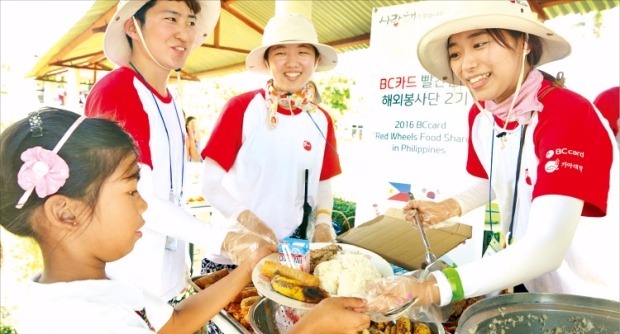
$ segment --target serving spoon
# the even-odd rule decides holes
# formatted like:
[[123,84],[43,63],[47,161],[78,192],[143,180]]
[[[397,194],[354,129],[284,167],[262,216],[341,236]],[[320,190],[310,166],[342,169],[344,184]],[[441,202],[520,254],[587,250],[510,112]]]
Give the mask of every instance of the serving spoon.
[[396,315],[397,315],[409,308],[418,298],[417,297],[413,297],[413,298],[401,305],[394,308],[383,313],[382,316],[386,317],[390,317]]
[[[423,227],[418,218],[418,212],[416,208],[413,215],[414,221],[420,233],[425,250],[425,260],[421,266],[423,270],[429,265],[437,260],[436,256],[432,253],[429,242],[426,235]],[[412,193],[409,194],[411,200],[415,199]]]

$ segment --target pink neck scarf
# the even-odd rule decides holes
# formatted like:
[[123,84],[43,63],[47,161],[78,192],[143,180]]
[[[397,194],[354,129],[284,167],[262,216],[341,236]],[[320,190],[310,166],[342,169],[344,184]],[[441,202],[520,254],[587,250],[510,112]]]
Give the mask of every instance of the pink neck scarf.
[[537,97],[537,93],[542,85],[543,77],[542,73],[535,69],[533,69],[528,75],[526,79],[522,84],[521,88],[518,94],[517,100],[512,111],[509,110],[514,94],[509,97],[502,102],[497,104],[491,100],[489,101],[485,101],[485,109],[490,112],[495,116],[506,122],[512,122],[516,121],[522,125],[529,123],[531,119],[532,111],[540,112],[544,107]]

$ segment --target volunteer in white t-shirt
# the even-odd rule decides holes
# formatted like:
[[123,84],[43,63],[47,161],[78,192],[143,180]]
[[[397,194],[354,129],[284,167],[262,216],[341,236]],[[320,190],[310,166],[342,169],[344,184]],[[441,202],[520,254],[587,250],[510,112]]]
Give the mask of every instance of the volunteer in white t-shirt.
[[[250,229],[258,228],[279,239],[287,237],[305,237],[306,229],[300,226],[305,217],[308,222],[308,237],[313,241],[324,242],[335,241],[335,232],[332,226],[331,213],[333,202],[331,178],[341,173],[332,119],[327,112],[315,103],[314,87],[309,83],[314,72],[328,70],[337,65],[337,54],[332,47],[319,43],[312,22],[301,14],[275,15],[266,26],[262,45],[252,50],[246,60],[246,66],[251,72],[268,73],[272,76],[262,88],[233,97],[225,105],[202,154],[204,160],[203,193],[206,199],[222,215],[213,217],[212,224],[218,224],[227,219],[237,220]],[[231,263],[229,254],[207,254],[208,259],[220,263]],[[203,267],[203,271],[211,271],[211,267]]]

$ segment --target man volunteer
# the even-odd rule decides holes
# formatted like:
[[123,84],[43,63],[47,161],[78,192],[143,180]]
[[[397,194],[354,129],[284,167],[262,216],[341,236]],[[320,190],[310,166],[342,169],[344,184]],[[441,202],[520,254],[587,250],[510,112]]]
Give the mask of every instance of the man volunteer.
[[229,231],[200,222],[181,208],[184,178],[186,134],[182,109],[174,100],[167,87],[168,78],[173,70],[180,71],[191,51],[200,46],[216,24],[220,13],[220,2],[188,0],[178,1],[121,1],[106,31],[104,39],[104,51],[107,57],[119,67],[97,82],[88,97],[85,110],[87,117],[106,117],[118,120],[133,137],[140,151],[141,178],[138,186],[140,192],[149,205],[144,215],[146,224],[142,230],[144,236],[129,255],[107,266],[110,277],[136,283],[152,294],[168,301],[181,294],[186,286],[186,241],[200,244],[209,253],[219,253],[223,241],[227,242],[225,251],[233,251],[233,247],[249,247],[256,250],[257,243],[276,243],[260,238],[254,238],[251,244],[239,242],[239,238],[251,233],[239,225],[235,227],[227,226]]

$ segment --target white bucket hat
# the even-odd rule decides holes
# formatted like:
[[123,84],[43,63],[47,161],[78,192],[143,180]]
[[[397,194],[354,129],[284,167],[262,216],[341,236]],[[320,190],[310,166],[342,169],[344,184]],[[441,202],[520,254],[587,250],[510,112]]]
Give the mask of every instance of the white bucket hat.
[[264,55],[268,48],[275,45],[292,44],[311,44],[316,47],[321,57],[321,59],[317,67],[316,71],[323,71],[331,69],[337,65],[338,59],[335,49],[330,46],[319,43],[316,31],[311,21],[302,14],[289,14],[277,15],[271,18],[265,28],[262,40],[262,45],[253,49],[246,58],[246,66],[249,71],[260,73],[270,73],[264,62]]
[[[118,3],[116,12],[109,23],[104,36],[104,53],[109,60],[119,66],[125,66],[129,63],[131,55],[131,49],[124,30],[124,23],[129,19],[146,4],[149,0],[123,0]],[[196,16],[196,27],[197,37],[192,46],[191,51],[200,46],[213,30],[220,16],[220,1],[210,0],[205,1],[198,1],[201,6],[201,10]]]
[[451,35],[466,31],[481,29],[497,28],[513,30],[523,32],[540,37],[544,42],[542,57],[536,66],[564,58],[570,54],[571,46],[565,39],[546,27],[541,22],[536,21],[526,0],[487,0],[485,1],[460,1],[454,8],[455,2],[449,2],[452,7],[448,10],[455,16],[447,17],[445,21],[435,26],[420,38],[417,48],[417,56],[422,66],[433,76],[446,82],[457,85],[462,85],[452,73],[449,63],[447,45],[448,39]]

